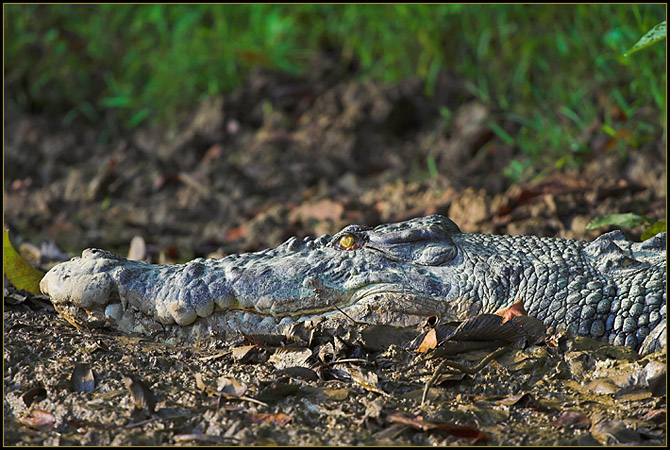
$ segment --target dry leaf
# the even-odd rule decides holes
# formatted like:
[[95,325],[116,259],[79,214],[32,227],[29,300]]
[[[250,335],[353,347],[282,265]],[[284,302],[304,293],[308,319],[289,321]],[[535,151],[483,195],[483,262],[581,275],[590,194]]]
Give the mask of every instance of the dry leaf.
[[404,413],[392,413],[386,417],[392,422],[402,424],[421,431],[428,431],[436,429],[442,430],[454,436],[474,439],[474,442],[486,442],[491,439],[487,434],[473,427],[462,425],[452,425],[444,423],[435,423],[424,420],[422,416],[414,416]]
[[292,420],[291,416],[281,413],[276,414],[264,413],[260,413],[256,414],[252,414],[248,416],[248,420],[252,423],[265,423],[269,422],[274,424],[278,426],[283,426],[287,424]]
[[239,227],[234,227],[227,230],[223,233],[223,240],[226,242],[233,242],[245,238],[247,235],[247,228],[244,226],[237,226]]
[[501,316],[503,319],[502,323],[507,322],[518,316],[523,316],[528,315],[523,305],[521,297],[518,301],[506,308],[502,308],[495,312],[494,314]]
[[26,407],[30,407],[34,402],[38,402],[46,398],[47,394],[46,389],[42,386],[39,386],[31,388],[22,395],[22,399]]
[[289,216],[290,223],[294,223],[299,220],[303,222],[311,220],[318,220],[316,221],[328,220],[337,221],[342,219],[344,212],[344,206],[327,198],[313,203],[305,203],[292,210]]
[[430,350],[435,348],[437,345],[437,338],[435,328],[428,330],[423,338],[422,342],[416,350],[416,352],[422,353],[426,353]]
[[562,426],[580,428],[585,428],[590,427],[591,423],[590,419],[582,413],[577,411],[566,411],[557,419],[553,423],[557,425]]
[[139,409],[146,407],[150,412],[154,412],[155,409],[156,399],[153,393],[146,383],[139,378],[131,374],[123,375],[124,381],[134,401],[136,407]]
[[91,369],[83,365],[77,364],[73,370],[71,376],[71,380],[73,384],[73,389],[77,392],[83,393],[93,391],[95,388],[95,380],[93,372]]
[[247,389],[247,385],[243,383],[232,377],[220,377],[218,380],[217,390],[231,396],[238,397],[242,397],[246,393]]
[[49,431],[53,429],[55,424],[55,417],[50,412],[37,408],[32,411],[31,415],[19,418],[19,421],[23,424],[40,431]]

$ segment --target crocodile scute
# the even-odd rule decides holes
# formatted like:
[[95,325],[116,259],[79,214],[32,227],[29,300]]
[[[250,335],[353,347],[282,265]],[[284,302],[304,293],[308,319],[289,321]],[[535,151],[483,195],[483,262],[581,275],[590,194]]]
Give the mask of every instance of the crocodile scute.
[[643,242],[632,242],[620,231],[609,232],[590,242],[568,239],[462,233],[454,222],[438,214],[397,223],[382,225],[372,228],[352,224],[333,236],[299,239],[294,237],[273,249],[212,259],[197,259],[180,265],[155,265],[125,259],[104,250],[87,249],[80,256],[52,267],[39,285],[60,311],[68,308],[96,313],[123,331],[174,333],[176,341],[223,331],[267,332],[295,322],[325,316],[347,316],[359,321],[408,326],[434,315],[460,320],[474,314],[495,311],[522,299],[527,312],[550,326],[563,327],[579,334],[634,348],[644,354],[666,348],[666,233],[661,233]]

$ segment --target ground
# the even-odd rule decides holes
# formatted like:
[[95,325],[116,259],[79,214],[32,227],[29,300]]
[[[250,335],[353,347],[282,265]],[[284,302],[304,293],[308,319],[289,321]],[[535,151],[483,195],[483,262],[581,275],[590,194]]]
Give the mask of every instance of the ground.
[[[592,151],[573,169],[559,171],[550,161],[536,178],[512,184],[503,171],[513,159],[526,157],[499,139],[487,124],[497,116],[466,92],[463,82],[442,73],[433,97],[425,97],[423,84],[416,80],[390,85],[352,79],[325,64],[321,72],[305,80],[258,70],[241,88],[226,97],[209,99],[171,131],[159,127],[112,133],[81,125],[63,129],[54,118],[27,115],[5,118],[4,220],[21,252],[41,269],[92,246],[127,254],[134,237],[133,254],[152,262],[182,262],[198,256],[213,257],[276,246],[291,236],[331,234],[350,223],[373,225],[436,213],[448,216],[466,232],[539,235],[591,240],[608,229],[590,230],[585,227],[593,217],[630,211],[653,219],[665,218],[666,182],[664,134],[638,148],[623,148],[596,125],[579,137]],[[171,346],[105,329],[77,330],[57,315],[46,299],[14,290],[6,281],[4,311],[4,440],[9,445],[329,444],[428,445],[483,443],[503,445],[570,445],[626,443],[661,445],[665,442],[665,352],[641,359],[629,352],[561,336],[538,345],[512,348],[474,374],[448,373],[435,379],[421,404],[426,384],[444,358],[409,350],[405,334],[388,349],[370,343],[370,333],[389,339],[388,330],[348,330],[335,337],[315,331],[315,339],[299,338],[289,342],[249,336],[200,348]],[[474,366],[496,348],[465,351],[452,358],[466,366]],[[644,226],[626,229],[638,240]],[[439,109],[446,106],[452,113],[448,124]],[[500,123],[511,132],[514,124]]]

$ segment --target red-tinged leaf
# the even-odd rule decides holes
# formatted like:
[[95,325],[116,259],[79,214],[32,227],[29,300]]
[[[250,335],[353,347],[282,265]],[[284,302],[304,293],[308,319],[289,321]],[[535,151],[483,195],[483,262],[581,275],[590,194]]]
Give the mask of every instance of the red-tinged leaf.
[[248,416],[248,420],[252,423],[257,423],[261,424],[270,422],[278,426],[283,426],[287,424],[292,420],[291,416],[281,413],[276,414],[264,413],[260,413],[256,414],[252,414]]
[[408,414],[402,413],[392,413],[387,415],[387,419],[394,423],[405,425],[417,430],[423,431],[427,431],[435,428],[434,424],[424,421],[422,416],[413,416]]
[[53,429],[55,424],[55,418],[50,412],[37,408],[32,411],[31,415],[19,418],[20,422],[25,425],[40,431],[49,431]]
[[515,317],[528,315],[523,305],[521,297],[518,301],[506,308],[502,308],[495,312],[494,314],[501,316],[503,319],[502,323],[512,320]]
[[205,154],[202,159],[201,164],[205,165],[209,165],[220,157],[223,151],[223,147],[219,142],[210,147]]
[[430,350],[435,348],[437,345],[437,336],[434,328],[427,331],[420,345],[415,351],[421,353],[426,353]]
[[178,259],[179,255],[179,254],[178,250],[176,246],[171,246],[167,249],[167,253],[168,257],[174,260]]
[[461,437],[473,439],[473,442],[487,442],[491,439],[487,434],[473,427],[465,425],[453,425],[445,423],[435,423],[424,420],[422,416],[413,416],[403,413],[392,413],[386,417],[392,422],[408,426],[414,429],[422,431],[428,431],[438,429],[446,432],[456,437]]
[[491,439],[489,435],[473,427],[465,425],[451,426],[453,425],[447,425],[448,429],[445,429],[448,433],[456,437],[462,437],[467,438],[474,439],[474,442],[487,442]]
[[245,226],[237,226],[239,227],[230,228],[224,232],[223,238],[225,242],[233,242],[245,238],[247,235],[247,230]]
[[304,203],[291,211],[289,217],[290,222],[294,223],[299,220],[303,222],[314,220],[320,221],[327,220],[337,221],[342,219],[345,209],[342,204],[329,199],[324,199],[319,201],[311,203]]
[[560,426],[580,428],[586,428],[591,426],[591,422],[589,418],[581,412],[573,411],[566,411],[557,419],[553,423]]

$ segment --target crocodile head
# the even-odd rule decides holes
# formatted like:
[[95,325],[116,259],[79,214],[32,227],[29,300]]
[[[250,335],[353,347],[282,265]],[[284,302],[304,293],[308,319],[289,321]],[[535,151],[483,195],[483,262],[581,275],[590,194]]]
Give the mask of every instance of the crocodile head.
[[451,237],[461,232],[456,224],[447,218],[436,215],[373,228],[351,225],[333,236],[324,235],[318,238],[290,239],[276,248],[254,253],[233,255],[220,259],[198,259],[182,265],[153,265],[124,259],[106,251],[93,249],[85,250],[82,256],[56,266],[47,273],[41,283],[41,288],[61,311],[84,310],[87,318],[101,316],[122,330],[150,332],[164,330],[184,335],[177,325],[190,329],[194,326],[202,332],[241,330],[245,332],[276,332],[278,326],[322,316],[347,316],[355,320],[404,325],[416,323],[424,317],[435,314],[447,314],[452,307],[464,308],[464,303],[445,301],[458,295],[448,277],[436,277],[430,266],[443,266],[458,263],[459,253]]

